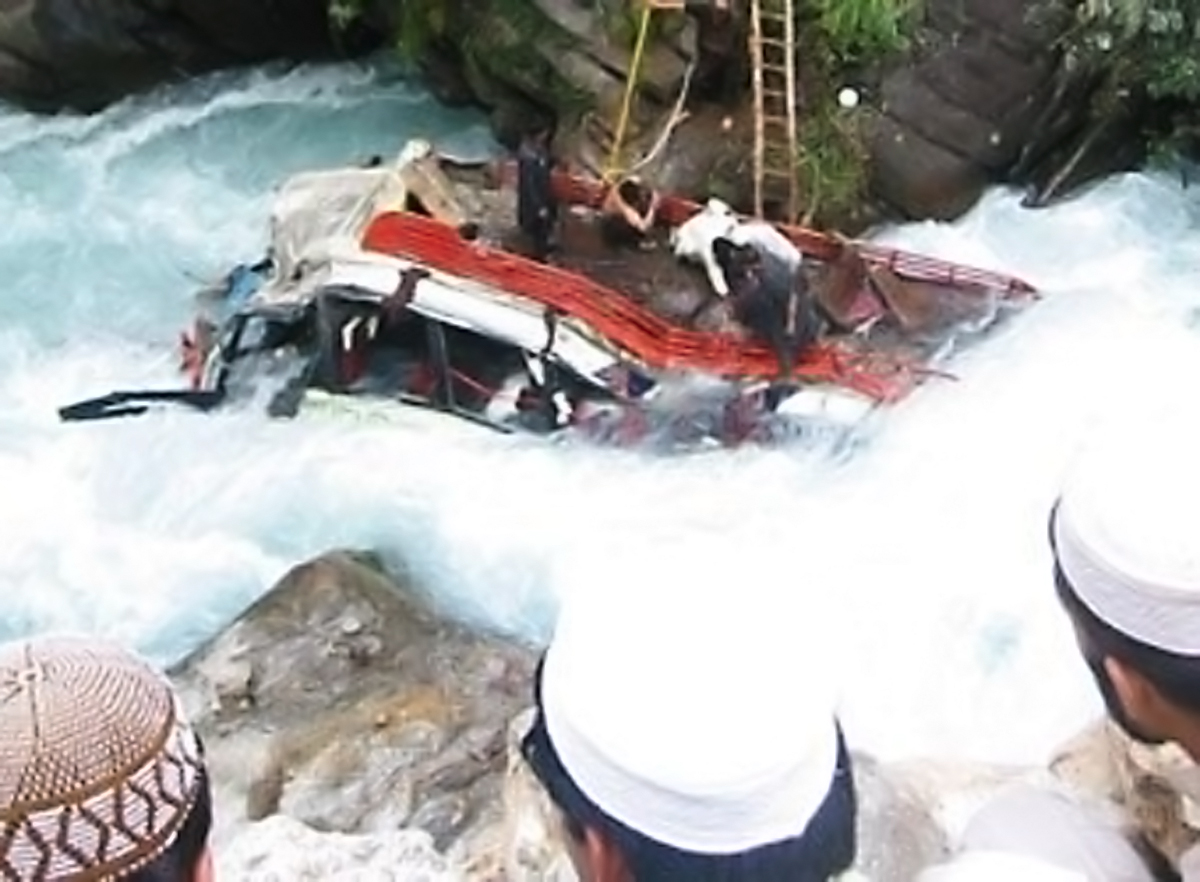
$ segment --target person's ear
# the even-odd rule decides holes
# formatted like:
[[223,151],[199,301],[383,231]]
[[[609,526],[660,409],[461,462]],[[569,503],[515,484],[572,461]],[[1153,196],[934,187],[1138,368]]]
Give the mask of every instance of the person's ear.
[[1141,673],[1115,658],[1108,656],[1104,658],[1104,666],[1123,709],[1128,717],[1150,733],[1159,733],[1171,726],[1171,721],[1176,714],[1175,706]]
[[592,873],[592,882],[634,882],[629,871],[623,855],[613,840],[602,832],[593,827],[588,827],[585,831],[583,849]]
[[215,882],[215,873],[211,849],[207,844],[196,865],[191,882]]

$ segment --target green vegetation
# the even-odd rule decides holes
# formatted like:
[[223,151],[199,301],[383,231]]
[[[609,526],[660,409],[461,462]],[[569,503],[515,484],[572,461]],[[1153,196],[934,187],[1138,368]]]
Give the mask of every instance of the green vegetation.
[[921,7],[921,0],[806,0],[823,32],[825,47],[839,64],[846,65],[874,63],[889,55],[904,51],[909,45],[909,33],[917,20]]
[[[397,20],[396,47],[403,58],[410,61],[416,60],[433,43],[444,36],[456,0],[391,0],[394,5]],[[328,0],[328,16],[332,27],[340,33],[363,16],[368,0]]]
[[402,56],[408,60],[416,60],[431,45],[445,35],[450,14],[447,8],[450,4],[444,0],[401,0],[400,8],[401,12],[398,40],[398,48]]
[[803,223],[810,224],[815,221],[822,225],[837,226],[851,221],[859,212],[866,193],[868,155],[861,136],[859,118],[855,112],[843,109],[833,100],[829,100],[803,120],[799,134],[797,165],[798,184],[805,204]]
[[1193,0],[1086,0],[1077,7],[1077,24],[1065,41],[1074,61],[1111,70],[1117,88],[1145,89],[1151,98],[1200,100],[1200,6]]
[[800,77],[806,97],[804,113],[800,124],[796,173],[805,204],[804,221],[828,227],[852,223],[862,210],[868,182],[868,152],[864,140],[862,118],[865,108],[842,108],[837,101],[837,93],[846,83],[861,84],[861,78],[877,76],[880,66],[909,48],[923,8],[922,0],[800,0],[801,18],[818,26],[801,26],[798,32]]

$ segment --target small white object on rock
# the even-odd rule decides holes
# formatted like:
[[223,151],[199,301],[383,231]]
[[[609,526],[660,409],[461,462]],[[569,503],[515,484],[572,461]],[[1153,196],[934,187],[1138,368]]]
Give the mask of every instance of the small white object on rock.
[[248,660],[217,656],[201,669],[202,676],[207,682],[209,690],[209,709],[216,714],[233,707],[244,707],[253,704],[253,690],[254,672],[253,667]]
[[340,625],[341,632],[346,636],[354,636],[362,632],[364,625],[359,619],[353,616],[347,616],[341,620]]
[[858,105],[860,98],[858,91],[851,87],[843,87],[838,93],[838,101],[841,106],[848,109],[856,107]]

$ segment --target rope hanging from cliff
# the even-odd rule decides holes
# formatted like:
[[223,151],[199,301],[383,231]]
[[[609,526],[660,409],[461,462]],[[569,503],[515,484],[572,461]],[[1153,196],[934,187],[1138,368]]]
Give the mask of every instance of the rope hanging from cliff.
[[651,2],[646,2],[642,11],[638,34],[630,67],[622,106],[607,168],[604,174],[604,180],[611,183],[621,172],[619,164],[632,106],[633,96],[635,92],[646,45],[651,17],[654,7]]
[[670,117],[664,125],[659,137],[647,153],[637,162],[629,166],[627,173],[632,174],[640,171],[654,161],[665,148],[675,128],[680,124],[688,119],[690,115],[685,106],[689,94],[690,84],[694,71],[697,65],[697,60],[694,56],[686,70],[680,91]]

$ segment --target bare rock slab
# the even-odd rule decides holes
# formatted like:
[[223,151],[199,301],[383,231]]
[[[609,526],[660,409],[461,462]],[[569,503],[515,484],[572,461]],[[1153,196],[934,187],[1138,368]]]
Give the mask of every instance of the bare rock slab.
[[500,821],[507,722],[527,703],[535,656],[528,648],[462,627],[439,616],[412,585],[386,575],[370,556],[337,551],[296,567],[216,638],[181,662],[172,673],[206,745],[217,796],[218,841],[248,822],[282,813],[323,832],[378,833],[417,826],[429,832],[438,851],[460,851],[477,838],[481,842]]

